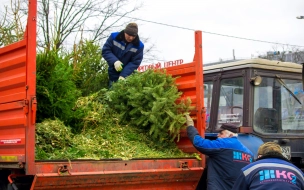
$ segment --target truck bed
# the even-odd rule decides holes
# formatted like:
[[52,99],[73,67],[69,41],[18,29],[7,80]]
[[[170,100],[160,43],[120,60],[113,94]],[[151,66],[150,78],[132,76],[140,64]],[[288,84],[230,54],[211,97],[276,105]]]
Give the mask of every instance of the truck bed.
[[[0,188],[5,187],[8,182],[10,186],[16,186],[20,189],[102,189],[137,189],[195,189],[203,172],[205,165],[205,160],[203,156],[201,161],[195,158],[144,159],[120,160],[121,159],[99,160],[57,160],[39,161],[35,160],[35,132],[37,101],[36,98],[36,34],[37,0],[29,0],[29,5],[27,27],[23,40],[7,46],[0,48],[0,158]],[[191,115],[200,134],[204,136],[205,126],[204,98],[202,55],[202,31],[195,31],[195,54],[193,62],[172,67],[167,68],[167,74],[180,77],[176,80],[179,90],[183,92],[182,98],[191,98],[193,108]],[[185,152],[194,152],[196,151],[186,136],[185,131],[181,131],[181,139],[177,142],[177,146]]]
[[36,174],[32,185],[32,189],[100,189],[102,186],[102,189],[176,189],[194,189],[196,186],[202,174],[204,168],[202,167],[201,162],[195,158],[177,158],[173,159],[137,159],[125,161],[117,159],[101,160],[80,160],[62,161],[58,160],[50,161],[35,161]]

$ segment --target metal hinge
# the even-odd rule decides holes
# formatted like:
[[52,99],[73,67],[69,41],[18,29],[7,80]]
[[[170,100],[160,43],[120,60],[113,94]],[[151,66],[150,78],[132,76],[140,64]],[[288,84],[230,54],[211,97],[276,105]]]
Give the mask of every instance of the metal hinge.
[[28,114],[29,110],[29,101],[28,100],[24,100],[24,102],[23,109],[25,114]]
[[33,97],[31,103],[32,117],[32,124],[35,124],[36,120],[36,116],[37,106],[37,102],[36,97]]

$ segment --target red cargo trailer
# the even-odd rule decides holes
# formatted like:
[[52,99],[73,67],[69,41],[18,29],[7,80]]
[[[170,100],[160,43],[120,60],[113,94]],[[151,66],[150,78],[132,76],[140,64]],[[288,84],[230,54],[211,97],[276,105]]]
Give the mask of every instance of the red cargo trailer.
[[[23,40],[4,47],[0,48],[0,189],[17,189],[121,189],[195,189],[202,174],[205,166],[205,160],[203,156],[201,161],[194,158],[155,159],[141,159],[123,160],[119,159],[83,160],[49,160],[47,161],[35,160],[35,126],[37,102],[36,97],[36,34],[37,0],[29,0],[29,7],[26,31]],[[190,97],[194,108],[192,116],[200,134],[204,136],[205,126],[205,115],[203,101],[203,76],[202,53],[202,31],[195,31],[195,54],[193,62],[168,68],[166,73],[181,77],[177,79],[178,88],[183,92],[183,98]],[[186,136],[185,131],[181,131],[181,139],[177,144],[179,148],[186,152],[195,152],[194,148]]]

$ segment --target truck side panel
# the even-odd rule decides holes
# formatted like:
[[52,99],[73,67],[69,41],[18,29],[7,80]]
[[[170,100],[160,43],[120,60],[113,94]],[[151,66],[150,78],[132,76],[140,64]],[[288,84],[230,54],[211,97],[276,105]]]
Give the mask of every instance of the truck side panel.
[[28,111],[28,107],[26,99],[26,42],[27,41],[23,40],[0,49],[0,156],[0,162],[25,162],[25,140],[26,112]]
[[36,162],[36,167],[37,175],[36,175],[32,185],[32,189],[113,189],[161,189],[174,190],[195,189],[198,182],[203,171],[201,164],[196,158],[177,158],[175,159],[170,159],[124,160],[126,161],[120,160],[113,161],[109,160],[91,161],[76,161],[76,160],[69,162]]
[[[194,121],[194,124],[201,136],[204,136],[205,126],[206,125],[205,121],[204,96],[203,73],[202,50],[202,31],[195,31],[195,53],[193,62],[167,68],[167,73],[175,77],[179,77],[176,81],[179,91],[183,92],[181,99],[191,98],[191,103],[192,109],[190,114]],[[179,148],[185,152],[196,152],[196,149],[192,145],[190,141],[188,140],[187,135],[184,129],[181,133],[181,137],[177,144]],[[205,159],[202,157],[203,161]]]
[[27,25],[24,37],[24,39],[4,47],[0,49],[0,162],[4,163],[2,167],[11,168],[21,168],[25,167],[26,174],[34,174],[35,148],[35,130],[36,108],[36,34],[36,26],[37,0],[29,0],[29,5]]

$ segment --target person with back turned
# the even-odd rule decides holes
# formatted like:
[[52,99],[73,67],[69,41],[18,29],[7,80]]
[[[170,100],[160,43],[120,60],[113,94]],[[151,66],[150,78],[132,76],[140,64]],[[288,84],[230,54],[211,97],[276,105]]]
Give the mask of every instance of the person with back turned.
[[276,190],[280,189],[285,190],[304,190],[304,183],[303,172],[298,168],[287,160],[282,154],[281,147],[277,143],[273,142],[267,142],[260,146],[258,150],[258,159],[254,162],[244,167],[238,177],[234,185],[233,190]]

